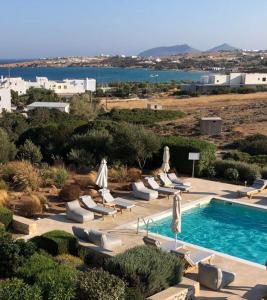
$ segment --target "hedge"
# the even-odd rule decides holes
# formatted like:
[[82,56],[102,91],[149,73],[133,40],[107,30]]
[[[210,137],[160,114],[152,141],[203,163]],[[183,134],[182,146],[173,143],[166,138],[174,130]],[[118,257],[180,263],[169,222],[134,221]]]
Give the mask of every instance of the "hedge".
[[1,207],[0,205],[0,223],[4,224],[5,228],[7,229],[10,225],[12,222],[13,216],[13,212],[10,210],[4,207]]
[[122,279],[127,283],[129,287],[138,288],[146,298],[148,297],[180,282],[182,278],[183,268],[183,262],[178,258],[175,255],[165,252],[153,247],[143,246],[138,246],[123,253],[115,256],[107,260],[104,266],[106,270]]
[[79,275],[77,286],[77,299],[82,300],[88,300],[86,299],[95,300],[116,300],[125,299],[125,283],[119,278],[114,275],[100,269],[99,270],[93,269]]
[[64,254],[69,254],[76,255],[78,250],[78,239],[73,235],[67,232],[59,230],[55,230],[46,233],[40,236],[35,237],[30,240],[38,247],[36,248],[42,249],[55,256],[57,255]]
[[5,300],[42,300],[41,292],[39,288],[36,285],[32,286],[27,284],[23,282],[23,280],[17,278],[13,278],[5,281],[0,281],[0,299]]
[[239,176],[239,180],[243,181],[247,181],[250,184],[254,182],[256,178],[260,175],[260,168],[256,165],[238,161],[230,160],[217,160],[213,163],[216,172],[216,176],[224,178],[226,173],[224,172],[228,169],[236,169],[238,172]]
[[154,166],[160,167],[162,162],[162,158],[163,150],[164,146],[168,146],[170,150],[170,161],[171,167],[177,169],[175,170],[183,174],[192,174],[192,161],[189,161],[188,158],[189,152],[200,152],[200,160],[196,162],[195,167],[195,175],[198,176],[202,175],[203,172],[215,159],[216,146],[209,142],[176,136],[169,136],[162,139],[162,144],[163,148],[161,150],[158,154],[154,156],[153,161],[149,161],[148,167],[156,168]]

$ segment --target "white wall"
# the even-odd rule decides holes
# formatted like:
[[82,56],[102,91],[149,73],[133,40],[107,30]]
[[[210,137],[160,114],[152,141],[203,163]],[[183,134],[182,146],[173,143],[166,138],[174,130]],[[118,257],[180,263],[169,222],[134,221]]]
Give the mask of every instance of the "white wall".
[[241,73],[230,73],[230,86],[237,86],[243,84],[244,80],[244,75]]
[[11,93],[10,89],[6,88],[0,88],[0,113],[4,110],[8,111],[9,113],[11,110]]
[[225,85],[229,84],[229,79],[230,79],[229,75],[217,74],[213,75],[211,75],[209,80],[209,84],[220,85]]
[[263,84],[267,85],[267,74],[255,73],[253,74],[245,74],[245,79],[244,84],[251,85],[259,85]]

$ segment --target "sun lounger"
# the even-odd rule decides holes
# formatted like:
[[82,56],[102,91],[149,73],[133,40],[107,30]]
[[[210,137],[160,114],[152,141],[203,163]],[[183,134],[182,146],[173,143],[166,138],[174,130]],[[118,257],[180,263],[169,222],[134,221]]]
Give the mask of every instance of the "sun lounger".
[[165,187],[172,187],[179,190],[188,192],[191,188],[191,185],[187,185],[183,183],[178,184],[171,181],[166,173],[162,173],[158,175],[160,176],[159,177],[161,181]]
[[183,258],[186,262],[187,264],[187,268],[186,266],[187,271],[193,269],[197,267],[200,262],[208,261],[210,263],[212,259],[214,256],[214,254],[210,252],[202,250],[188,250],[184,248],[179,248],[175,250],[171,250],[171,252],[179,257]]
[[132,208],[135,207],[135,204],[131,201],[121,198],[120,197],[114,198],[108,189],[102,189],[98,192],[100,192],[104,202],[108,204],[113,204],[117,207],[121,209],[128,209],[131,211]]
[[96,204],[91,197],[92,196],[86,195],[85,196],[81,196],[80,198],[82,202],[86,209],[87,209],[95,213],[100,214],[103,216],[112,215],[114,218],[114,216],[117,212],[117,210],[116,209],[104,207]]
[[225,287],[234,281],[235,279],[236,274],[235,273],[226,271],[214,265],[206,264],[200,262],[198,268],[198,280],[200,284],[212,290],[219,290]]
[[240,197],[241,196],[246,196],[250,198],[252,198],[252,196],[260,192],[266,188],[267,186],[267,180],[259,179],[257,180],[255,180],[251,187],[246,187],[242,189],[237,191]]
[[122,243],[121,239],[107,233],[96,230],[89,230],[77,227],[72,227],[72,230],[75,236],[84,241],[86,241],[94,244],[102,248],[108,249],[109,250],[113,250],[113,249],[122,245]]
[[76,200],[66,203],[66,214],[68,219],[73,220],[80,223],[83,223],[87,221],[95,219],[94,218],[94,214],[91,212],[81,207],[78,200]]
[[167,175],[170,180],[173,184],[180,184],[188,186],[191,186],[191,183],[189,182],[185,182],[178,178],[176,174],[174,173],[168,173]]
[[172,250],[178,249],[184,246],[184,244],[178,241],[169,241],[162,243],[159,240],[147,236],[143,237],[143,240],[146,246],[151,246],[155,247],[164,251],[170,252]]
[[177,193],[178,191],[176,189],[164,187],[160,187],[153,177],[146,177],[145,179],[150,188],[157,191],[160,194],[168,195],[173,195]]
[[134,197],[149,201],[150,200],[157,199],[158,197],[158,192],[147,188],[144,186],[143,182],[134,182],[136,183],[132,183],[132,185],[133,193]]

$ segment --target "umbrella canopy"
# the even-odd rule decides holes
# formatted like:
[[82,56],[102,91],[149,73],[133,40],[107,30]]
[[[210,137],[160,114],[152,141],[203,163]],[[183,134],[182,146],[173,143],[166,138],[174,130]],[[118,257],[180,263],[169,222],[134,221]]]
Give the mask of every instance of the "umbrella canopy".
[[182,201],[181,197],[179,193],[177,193],[174,195],[173,202],[173,215],[172,219],[171,228],[172,231],[175,235],[177,239],[177,234],[181,232],[181,216],[182,218],[181,211],[181,201]]
[[166,173],[170,170],[169,159],[170,161],[170,156],[169,147],[167,146],[164,147],[163,159],[163,163],[161,168],[165,174]]
[[96,181],[96,185],[100,187],[101,188],[107,188],[108,184],[107,182],[108,178],[108,172],[107,163],[105,159],[102,159],[97,175]]

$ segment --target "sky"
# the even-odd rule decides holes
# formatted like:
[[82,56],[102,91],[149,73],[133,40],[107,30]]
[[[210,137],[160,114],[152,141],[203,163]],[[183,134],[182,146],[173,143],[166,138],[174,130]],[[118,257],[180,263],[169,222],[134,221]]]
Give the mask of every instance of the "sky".
[[49,57],[79,55],[116,54],[134,55],[144,50],[159,46],[166,46],[186,43],[200,50],[205,50],[226,42],[236,47],[246,49],[267,49],[267,0],[226,0],[222,1],[210,0],[61,0],[10,0],[6,1],[0,0],[0,58],[26,58]]

